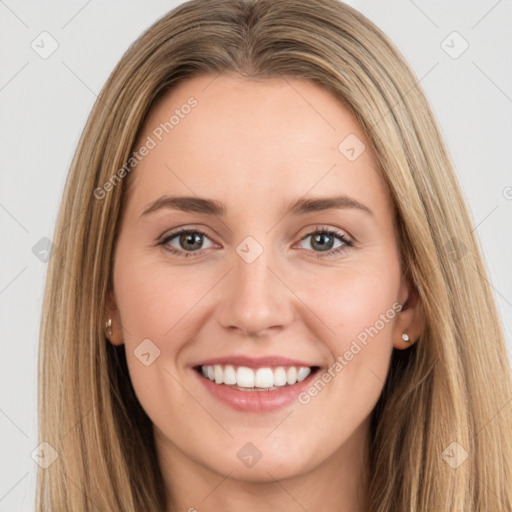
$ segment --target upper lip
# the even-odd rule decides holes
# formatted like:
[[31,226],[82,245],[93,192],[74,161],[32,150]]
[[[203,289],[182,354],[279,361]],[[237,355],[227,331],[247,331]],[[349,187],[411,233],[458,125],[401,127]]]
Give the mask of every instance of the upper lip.
[[314,364],[296,359],[274,355],[259,357],[253,357],[245,355],[231,355],[206,359],[192,366],[223,365],[229,364],[235,366],[243,366],[252,368],[271,367],[285,366],[308,367],[319,366]]

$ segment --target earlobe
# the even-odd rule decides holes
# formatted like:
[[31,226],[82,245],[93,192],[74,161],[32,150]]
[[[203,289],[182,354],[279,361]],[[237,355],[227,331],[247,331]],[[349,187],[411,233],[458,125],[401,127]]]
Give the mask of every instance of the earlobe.
[[408,348],[417,342],[423,329],[424,317],[421,301],[418,293],[413,284],[409,282],[405,285],[407,288],[407,295],[402,305],[401,310],[397,313],[397,317],[393,331],[393,347],[401,351]]
[[119,345],[123,344],[122,336],[122,332],[121,325],[119,320],[119,316],[114,297],[113,292],[109,290],[107,297],[106,315],[106,319],[104,323],[104,329],[105,337],[114,345]]
[[411,339],[409,335],[405,332],[402,333],[398,335],[394,334],[393,339],[393,347],[398,350],[404,350],[408,348],[414,344],[415,340]]
[[407,333],[402,333],[402,338],[406,343],[410,342],[410,339]]
[[112,331],[112,320],[110,317],[107,321],[105,326],[107,330],[108,335],[111,336],[112,336],[113,332]]
[[121,326],[114,326],[114,320],[110,317],[105,321],[104,327],[105,337],[114,345],[122,345],[123,341],[121,335]]

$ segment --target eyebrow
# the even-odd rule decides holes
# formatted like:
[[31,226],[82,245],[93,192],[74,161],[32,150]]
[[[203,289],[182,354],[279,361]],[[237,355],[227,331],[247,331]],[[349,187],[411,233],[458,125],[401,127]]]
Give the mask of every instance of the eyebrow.
[[[216,200],[208,199],[195,196],[172,196],[164,195],[148,205],[140,217],[145,216],[162,209],[173,209],[188,212],[193,212],[222,217],[226,215],[226,210],[223,204]],[[346,209],[348,208],[357,209],[373,216],[373,212],[368,207],[356,200],[345,195],[340,195],[318,198],[301,198],[290,205],[285,213],[296,216],[331,209]]]

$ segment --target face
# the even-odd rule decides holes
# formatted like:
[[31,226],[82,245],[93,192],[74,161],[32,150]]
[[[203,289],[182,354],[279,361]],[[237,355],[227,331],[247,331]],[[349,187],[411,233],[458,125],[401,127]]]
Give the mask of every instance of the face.
[[[130,375],[138,399],[152,421],[159,453],[186,461],[202,470],[254,481],[305,474],[356,452],[368,442],[369,417],[383,389],[393,348],[407,348],[400,335],[406,331],[413,341],[417,331],[415,308],[397,311],[411,293],[401,273],[391,202],[369,142],[352,114],[328,92],[308,81],[278,79],[255,81],[223,75],[197,77],[182,83],[161,100],[150,113],[136,147],[148,147],[133,173],[115,250],[114,289],[108,314],[114,319],[112,343],[124,343]],[[164,198],[184,196],[192,199],[172,202]],[[336,197],[337,201],[316,201]]]

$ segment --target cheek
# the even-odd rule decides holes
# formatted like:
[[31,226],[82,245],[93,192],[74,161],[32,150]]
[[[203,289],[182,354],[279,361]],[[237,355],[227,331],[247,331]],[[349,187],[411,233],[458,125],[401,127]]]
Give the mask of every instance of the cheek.
[[332,330],[324,330],[322,341],[328,348],[332,358],[329,368],[312,383],[299,398],[299,402],[312,416],[323,415],[325,435],[330,435],[337,429],[341,437],[350,435],[350,431],[362,422],[372,411],[382,391],[388,373],[391,354],[393,349],[392,336],[397,307],[396,299],[400,281],[399,267],[390,265],[386,272],[373,270],[369,267],[364,271],[352,268],[332,274],[327,285],[312,287],[308,295],[309,305]]
[[[382,264],[374,263],[363,266],[349,266],[338,269],[332,269],[324,279],[314,279],[308,280],[307,285],[303,286],[303,298],[305,303],[311,307],[331,330],[331,334],[335,334],[337,340],[345,340],[355,338],[377,323],[377,330],[389,333],[395,314],[396,302],[400,285],[400,271],[398,263],[390,260],[385,268]],[[386,317],[383,325],[382,314]]]
[[[178,363],[181,350],[188,340],[193,339],[195,331],[200,328],[201,321],[198,316],[202,300],[218,279],[206,271],[186,271],[178,267],[173,269],[161,263],[146,263],[143,255],[121,253],[122,248],[120,245],[120,256],[116,261],[114,272],[114,284],[123,327],[124,342],[129,373],[137,397],[150,417],[159,419],[164,422],[172,417],[173,412],[186,405],[182,391],[177,381],[183,378],[182,369]],[[162,402],[173,407],[163,409]]]
[[[122,276],[126,280],[120,287],[119,297],[122,293],[123,301],[118,305],[123,314],[124,342],[129,375],[137,399],[153,423],[164,429],[172,425],[174,430],[171,437],[187,434],[179,429],[185,426],[175,420],[180,410],[186,409],[187,405],[186,397],[179,383],[183,377],[174,363],[179,354],[181,347],[179,340],[186,340],[189,335],[183,331],[187,324],[186,319],[191,306],[195,302],[189,302],[182,293],[177,293],[175,289],[181,289],[181,283],[170,284],[161,277],[161,273],[139,267],[137,276],[133,273]],[[179,343],[169,343],[170,338]]]
[[324,283],[320,282],[309,288],[305,301],[331,330],[324,329],[323,341],[332,355],[333,365],[330,372],[337,377],[332,379],[332,390],[336,389],[343,394],[349,393],[354,397],[375,397],[379,395],[387,375],[393,344],[392,334],[398,307],[397,297],[400,285],[400,270],[398,260],[388,259],[386,264],[373,262],[366,267],[351,268],[347,267],[331,273]]
[[[199,272],[192,273],[175,269],[171,271],[162,264],[142,264],[134,258],[119,261],[115,273],[115,285],[118,298],[118,305],[122,315],[122,321],[126,337],[125,342],[131,345],[139,342],[145,338],[153,339],[159,346],[164,344],[164,340],[171,336],[176,338],[175,333],[187,324],[187,317],[192,311],[195,306],[211,287],[214,280]],[[162,346],[161,349],[170,349]]]

